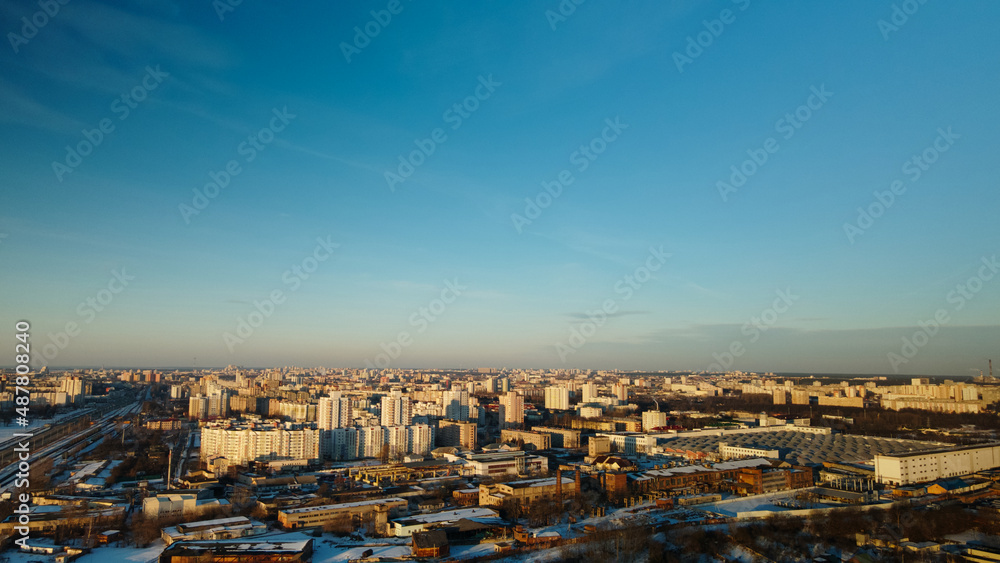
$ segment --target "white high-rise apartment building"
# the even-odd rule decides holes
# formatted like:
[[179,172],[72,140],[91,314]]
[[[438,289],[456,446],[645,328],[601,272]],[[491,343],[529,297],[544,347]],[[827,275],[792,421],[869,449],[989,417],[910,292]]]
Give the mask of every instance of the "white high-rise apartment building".
[[552,410],[569,410],[569,390],[565,387],[545,387],[545,408]]
[[402,458],[409,450],[409,434],[406,426],[391,426],[385,428],[385,442],[389,447],[389,454],[390,460],[397,460]]
[[623,402],[627,402],[628,398],[628,386],[624,384],[618,383],[613,386],[613,390],[616,397],[619,401]]
[[647,432],[654,428],[658,428],[667,426],[667,413],[656,411],[646,411],[642,413],[642,429]]
[[359,429],[353,428],[338,428],[323,432],[329,432],[329,438],[323,438],[329,449],[325,454],[325,457],[336,461],[357,459],[359,448],[358,438],[360,433]]
[[429,455],[434,446],[434,439],[433,428],[428,425],[416,425],[407,427],[408,435],[408,448],[409,453],[421,455]]
[[350,398],[343,398],[340,391],[331,393],[331,397],[323,397],[319,399],[317,415],[317,424],[320,430],[330,430],[338,428],[346,428],[352,426],[353,414]]
[[595,402],[597,397],[597,385],[592,382],[588,382],[581,385],[582,398],[582,402],[585,403]]
[[78,377],[72,377],[63,380],[60,385],[60,390],[66,393],[68,401],[71,403],[81,403],[84,395],[89,393],[90,384]]
[[380,456],[382,447],[386,442],[385,435],[385,427],[379,426],[366,426],[357,428],[357,457],[362,458],[376,458]]
[[381,421],[383,426],[388,426],[409,425],[412,420],[412,405],[410,397],[402,395],[401,391],[393,390],[390,395],[382,397],[381,404]]
[[509,391],[500,398],[500,408],[501,428],[519,427],[523,425],[524,417],[524,401],[523,397],[515,391]]
[[199,394],[197,394],[189,398],[189,405],[188,418],[194,420],[199,420],[208,417],[209,407],[209,398]]
[[450,391],[445,391],[442,395],[443,410],[444,418],[452,420],[465,421],[469,421],[469,392],[456,386]]
[[229,403],[230,391],[227,389],[219,389],[209,394],[208,417],[225,417],[229,415]]

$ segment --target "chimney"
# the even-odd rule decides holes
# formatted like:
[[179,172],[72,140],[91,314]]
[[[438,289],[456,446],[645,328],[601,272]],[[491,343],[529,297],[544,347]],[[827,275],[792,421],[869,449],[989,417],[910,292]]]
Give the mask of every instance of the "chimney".
[[579,497],[581,492],[581,488],[580,471],[578,467],[575,472],[575,488],[576,486],[575,496]]
[[562,499],[562,473],[561,469],[557,469],[556,474],[556,496],[557,500],[561,505]]

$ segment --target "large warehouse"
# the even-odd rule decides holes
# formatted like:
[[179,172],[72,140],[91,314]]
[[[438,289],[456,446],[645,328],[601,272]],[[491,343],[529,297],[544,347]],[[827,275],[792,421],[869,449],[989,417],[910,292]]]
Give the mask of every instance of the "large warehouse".
[[876,478],[879,482],[895,485],[904,485],[933,481],[939,479],[968,475],[984,470],[1000,467],[1000,443],[987,444],[891,455],[875,455],[875,470]]
[[797,431],[780,431],[768,433],[715,436],[680,437],[661,442],[664,451],[684,454],[702,452],[706,454],[718,452],[721,441],[731,448],[778,450],[781,459],[796,465],[818,465],[824,462],[855,462],[868,463],[877,455],[900,455],[918,451],[939,450],[949,445],[940,442],[936,442],[842,434],[814,434]]

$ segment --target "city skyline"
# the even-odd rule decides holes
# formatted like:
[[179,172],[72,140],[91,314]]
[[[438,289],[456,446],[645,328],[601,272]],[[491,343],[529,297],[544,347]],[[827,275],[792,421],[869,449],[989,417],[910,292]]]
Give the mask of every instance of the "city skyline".
[[[290,365],[371,368],[479,367],[971,376],[985,369],[1000,344],[998,255],[1000,197],[991,164],[999,147],[995,18],[1000,8],[992,3],[922,4],[906,14],[892,2],[778,6],[742,0],[646,6],[639,12],[584,2],[560,13],[561,4],[440,6],[400,1],[357,6],[272,6],[247,1],[231,9],[152,2],[126,8],[95,2],[72,2],[27,29],[38,5],[0,7],[13,38],[0,53],[0,123],[7,143],[0,162],[8,178],[0,192],[1,323],[12,337],[17,320],[31,323],[32,367]],[[0,366],[14,366],[13,344],[0,352]]]

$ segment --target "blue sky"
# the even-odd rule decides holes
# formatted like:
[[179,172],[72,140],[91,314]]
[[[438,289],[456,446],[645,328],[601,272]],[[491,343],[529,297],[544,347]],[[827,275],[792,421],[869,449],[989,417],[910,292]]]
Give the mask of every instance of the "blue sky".
[[[74,0],[23,40],[13,39],[40,8],[30,2],[0,7],[8,43],[0,52],[0,126],[3,130],[0,220],[0,324],[13,337],[15,320],[30,320],[36,366],[111,365],[489,366],[704,370],[710,367],[766,371],[971,375],[999,350],[1000,278],[986,265],[1000,250],[1000,200],[994,167],[1000,142],[1000,40],[993,29],[1000,7],[989,2],[907,4],[859,1],[835,4],[784,2],[585,3],[558,20],[559,3],[370,2],[363,5],[289,6],[246,0],[220,18],[211,3],[138,2],[128,7]],[[391,190],[385,175],[436,134],[433,151]],[[889,192],[895,181],[899,192],[879,217],[858,226],[858,207],[879,209],[874,191]],[[195,198],[232,161],[239,171],[213,199]],[[102,126],[111,131],[78,163],[66,154]],[[735,167],[754,171],[736,191],[719,190]],[[543,189],[565,171],[572,180],[553,199]],[[610,300],[614,312],[590,327],[586,316]],[[655,271],[642,273],[652,249],[669,255]],[[600,150],[582,169],[580,145]],[[532,220],[526,213],[527,199],[546,205]],[[13,365],[13,345],[0,349],[0,364]],[[935,161],[918,170],[911,158],[925,153]],[[948,321],[921,329],[942,309]],[[367,24],[377,35],[354,40]],[[318,250],[317,238],[340,246]],[[775,305],[780,291],[796,297]],[[762,165],[743,162],[764,152]],[[798,110],[798,129],[785,125]],[[280,303],[262,303],[277,290]]]

